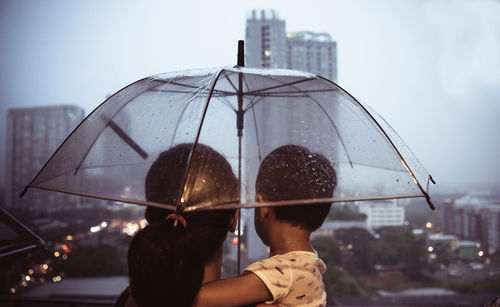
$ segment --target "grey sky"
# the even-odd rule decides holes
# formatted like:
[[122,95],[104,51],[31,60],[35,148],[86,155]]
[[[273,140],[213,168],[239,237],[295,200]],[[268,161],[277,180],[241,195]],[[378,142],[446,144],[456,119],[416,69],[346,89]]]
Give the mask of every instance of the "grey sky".
[[119,0],[97,1],[32,1],[0,0],[0,134],[1,162],[0,185],[4,182],[5,138],[5,112],[8,108],[72,103],[82,106],[89,112],[103,101],[104,97],[145,76],[174,70],[235,64],[237,39],[244,39],[246,17],[251,9],[275,9],[286,22],[288,31],[310,30],[330,33],[338,43],[339,84],[353,95],[371,106],[391,124],[441,186],[446,187],[489,184],[500,187],[500,119],[500,1],[490,0],[444,1],[351,1],[314,0],[310,1],[237,1],[231,0],[201,1],[133,1]]

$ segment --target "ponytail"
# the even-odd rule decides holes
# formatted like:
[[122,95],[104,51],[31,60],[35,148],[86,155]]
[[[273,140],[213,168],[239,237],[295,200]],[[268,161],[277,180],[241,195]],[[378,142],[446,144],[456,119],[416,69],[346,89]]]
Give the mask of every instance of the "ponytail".
[[128,254],[128,265],[131,293],[139,306],[192,306],[203,279],[205,259],[201,255],[196,237],[190,230],[179,225],[174,226],[175,219],[168,219],[150,224],[136,234],[131,242]]

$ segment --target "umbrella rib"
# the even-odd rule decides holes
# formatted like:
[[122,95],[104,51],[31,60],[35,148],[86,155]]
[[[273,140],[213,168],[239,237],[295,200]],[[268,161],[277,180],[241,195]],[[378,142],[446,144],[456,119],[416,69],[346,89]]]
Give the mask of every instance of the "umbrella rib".
[[195,151],[198,144],[205,117],[207,112],[208,108],[216,83],[223,71],[222,68],[217,74],[217,75],[212,81],[208,97],[207,97],[202,116],[199,125],[196,137],[192,148],[189,154],[185,174],[184,173],[182,184],[179,186],[182,187],[182,191],[179,191],[180,193],[177,198],[178,200],[182,200],[182,194],[184,193],[184,189],[191,169]]
[[251,95],[255,93],[258,93],[270,90],[293,85],[301,83],[310,81],[316,79],[314,78],[305,78],[307,79],[303,79],[295,81],[289,83],[285,83],[283,84],[270,87],[252,91],[242,93],[244,94],[242,95]]
[[223,72],[225,73],[223,73],[225,77],[229,83],[233,88],[236,92],[237,94],[238,90],[231,80],[230,80],[228,75],[227,75],[225,71]]
[[110,120],[107,124],[117,135],[133,149],[144,159],[147,159],[149,155],[134,141],[131,139],[125,131],[112,120]]
[[[185,87],[193,89],[198,89],[198,87],[193,85],[189,85],[173,81],[172,81],[168,83],[171,84],[179,86],[184,87]],[[217,93],[234,94],[232,93],[227,91],[223,91],[214,89],[213,91],[215,91]]]
[[[199,96],[200,92],[201,91],[205,91],[205,89],[200,90],[198,87],[198,92],[191,97],[187,102],[184,107],[179,117],[178,118],[177,123],[174,130],[171,143],[170,146],[171,148],[173,145],[174,139],[181,121],[185,112],[189,106],[194,100],[195,98]],[[188,93],[192,93],[194,92],[190,92]]]

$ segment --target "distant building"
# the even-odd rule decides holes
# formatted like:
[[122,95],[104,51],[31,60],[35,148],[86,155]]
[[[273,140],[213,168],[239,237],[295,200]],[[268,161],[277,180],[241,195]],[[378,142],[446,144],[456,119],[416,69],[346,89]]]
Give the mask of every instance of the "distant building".
[[31,189],[22,199],[17,196],[33,178],[69,134],[84,118],[84,110],[76,106],[63,105],[59,106],[11,109],[7,112],[7,142],[5,207],[14,212],[19,211],[34,213],[49,212],[57,210],[70,203],[75,203],[79,200],[74,196],[59,193],[43,191],[36,189]]
[[254,9],[247,20],[246,31],[246,66],[251,67],[262,67],[296,69],[313,73],[322,76],[337,83],[337,43],[331,39],[330,33],[316,33],[309,31],[305,31],[290,33],[286,33],[285,20],[280,20],[275,10],[267,12],[263,10],[258,14]]
[[247,20],[246,29],[246,61],[245,66],[252,67],[286,68],[287,58],[286,60],[287,53],[285,21],[279,19],[275,11],[266,12],[263,9],[259,17],[254,9]]
[[359,212],[367,215],[367,219],[366,221],[369,229],[374,229],[379,227],[388,226],[403,226],[405,219],[405,208],[401,206],[398,206],[396,201],[389,200],[389,201],[366,202],[362,202],[358,204],[358,208]]
[[302,31],[304,32],[287,33],[287,58],[287,64],[286,68],[312,72],[331,80],[337,83],[337,45],[335,41],[332,41],[330,34],[326,33],[316,33],[308,31]]
[[473,197],[467,195],[457,200],[450,201],[445,204],[443,215],[443,223],[445,233],[456,235],[460,239],[480,242],[483,249],[491,254],[500,250],[500,202]]

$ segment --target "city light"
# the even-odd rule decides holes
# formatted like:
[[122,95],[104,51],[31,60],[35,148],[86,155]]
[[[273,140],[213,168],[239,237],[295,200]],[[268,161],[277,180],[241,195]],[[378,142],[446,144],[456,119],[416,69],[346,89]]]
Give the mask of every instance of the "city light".
[[108,224],[106,224],[108,223],[104,221],[99,225],[103,228],[106,228]]
[[95,233],[100,231],[101,229],[101,227],[99,226],[93,226],[90,228],[90,232]]
[[34,270],[33,269],[29,269],[28,272],[31,276],[34,272]]
[[484,253],[482,250],[478,252],[478,254],[481,258],[484,254]]
[[53,253],[55,254],[54,255],[55,257],[59,257],[60,255],[61,254],[57,251]]
[[48,268],[48,264],[44,264],[42,266],[41,264],[41,268],[44,270],[47,270]]
[[73,240],[73,236],[71,235],[67,235],[66,238],[66,240],[71,241],[69,240]]
[[268,50],[267,50],[263,53],[267,56],[270,56],[272,53],[272,51]]
[[126,227],[122,229],[122,232],[128,234],[126,235],[133,236],[139,229],[139,224],[135,223],[128,222]]
[[427,222],[426,224],[426,228],[430,228],[429,229],[433,227],[431,226],[433,226],[431,222]]
[[25,280],[28,281],[32,280],[31,279],[31,277],[29,276],[25,276]]
[[429,252],[432,252],[433,251],[433,247],[431,246],[429,246],[428,249]]
[[236,237],[235,236],[232,240],[232,244],[237,245],[238,243],[238,238]]
[[16,291],[16,289],[15,288],[11,288],[10,291],[13,295]]
[[55,283],[61,281],[61,277],[59,276],[54,276],[52,279],[53,282]]

